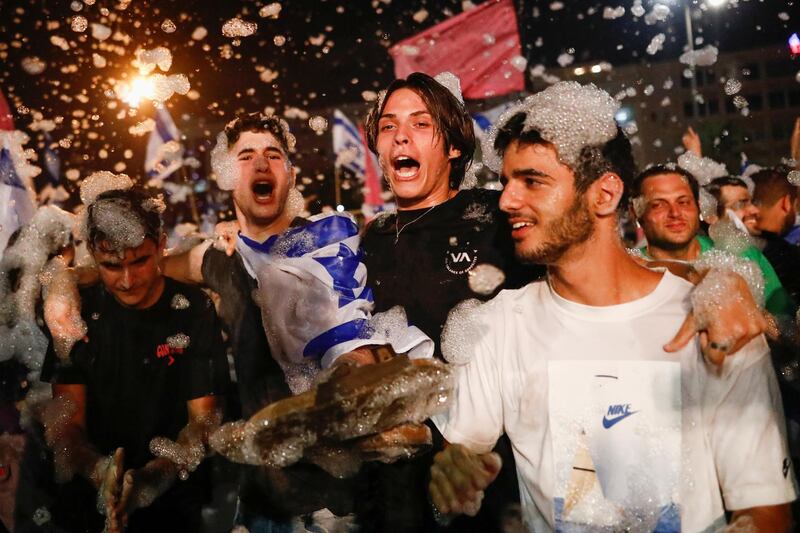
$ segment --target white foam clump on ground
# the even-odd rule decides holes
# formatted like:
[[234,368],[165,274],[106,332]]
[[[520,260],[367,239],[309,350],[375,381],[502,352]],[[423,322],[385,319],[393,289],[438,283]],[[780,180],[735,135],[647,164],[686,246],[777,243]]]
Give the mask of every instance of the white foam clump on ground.
[[696,66],[705,67],[714,65],[716,63],[718,55],[718,49],[712,45],[708,45],[703,48],[686,52],[679,57],[679,61],[684,64],[691,66]]
[[94,202],[99,195],[110,190],[125,190],[130,189],[133,185],[133,181],[125,174],[117,174],[107,171],[97,171],[84,179],[80,186],[80,194],[81,202],[87,206]]
[[211,164],[218,186],[222,190],[230,191],[234,189],[239,178],[239,172],[236,157],[230,153],[228,146],[228,139],[226,133],[222,132],[217,135],[217,141],[215,146],[211,152]]
[[226,37],[232,38],[237,37],[246,37],[251,35],[257,31],[257,23],[243,20],[239,18],[232,18],[225,22],[222,27],[222,34]]
[[608,93],[598,88],[594,84],[582,85],[576,82],[565,82],[556,84],[517,103],[506,110],[486,135],[483,146],[484,163],[492,170],[499,173],[502,167],[502,161],[494,149],[494,142],[498,132],[511,117],[521,112],[525,113],[524,131],[537,130],[543,138],[556,146],[560,159],[568,165],[575,166],[584,147],[602,145],[617,136],[617,125],[614,118],[620,105]]
[[171,67],[173,59],[170,49],[160,46],[149,50],[143,49],[137,49],[135,55],[136,59],[134,65],[139,68],[140,74],[145,75],[149,74],[158,67],[162,71],[167,72]]
[[678,157],[678,166],[683,169],[691,173],[697,180],[700,186],[706,186],[714,179],[725,176],[729,174],[725,165],[706,157],[698,156],[692,152],[686,152]]
[[492,303],[483,304],[478,299],[468,299],[455,306],[449,313],[441,335],[441,349],[445,360],[452,364],[461,365],[468,363],[473,357],[475,348],[484,332],[484,328],[480,324],[480,316]]

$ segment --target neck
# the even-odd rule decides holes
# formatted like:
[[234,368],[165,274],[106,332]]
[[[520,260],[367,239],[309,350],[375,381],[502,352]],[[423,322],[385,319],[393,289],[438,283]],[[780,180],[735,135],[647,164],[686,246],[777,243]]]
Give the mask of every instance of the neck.
[[[165,287],[164,275],[159,275],[150,292],[142,301],[132,307],[138,310],[143,310],[151,307],[156,304],[163,294]],[[121,302],[117,301],[124,307],[130,307]]]
[[438,191],[431,194],[420,200],[410,200],[404,201],[398,198],[398,210],[402,211],[407,210],[417,210],[432,207],[443,203],[455,196],[458,192],[458,190],[448,188],[442,191]]
[[647,250],[648,255],[654,259],[659,260],[685,261],[690,262],[695,260],[700,256],[701,248],[699,240],[695,237],[690,240],[686,245],[676,249],[666,249],[650,243],[648,243]]
[[261,224],[257,222],[247,220],[240,212],[237,207],[236,213],[240,228],[241,234],[257,242],[263,242],[270,237],[281,233],[288,229],[291,224],[291,218],[284,213],[274,220],[266,224]]
[[661,274],[641,266],[629,256],[619,239],[612,230],[603,232],[598,227],[593,236],[585,242],[568,250],[556,263],[548,266],[548,277],[553,290],[563,298],[581,304],[593,306],[605,306],[616,305],[632,301],[647,295],[654,290],[661,278]]

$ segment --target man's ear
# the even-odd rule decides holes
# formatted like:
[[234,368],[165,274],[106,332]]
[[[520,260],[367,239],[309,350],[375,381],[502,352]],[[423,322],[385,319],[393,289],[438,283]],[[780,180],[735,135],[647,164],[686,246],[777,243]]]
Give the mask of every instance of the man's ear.
[[794,206],[793,202],[788,194],[785,194],[780,200],[779,204],[781,211],[788,214],[793,210]]
[[624,184],[621,178],[617,174],[610,172],[606,172],[590,186],[589,208],[598,216],[606,216],[615,214],[624,193]]
[[448,154],[448,159],[455,159],[461,156],[462,153],[461,150],[451,147]]

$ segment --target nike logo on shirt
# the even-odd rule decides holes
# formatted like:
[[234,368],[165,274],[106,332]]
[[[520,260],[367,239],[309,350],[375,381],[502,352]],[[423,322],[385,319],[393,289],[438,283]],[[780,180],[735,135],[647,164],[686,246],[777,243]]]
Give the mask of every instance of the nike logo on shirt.
[[609,406],[608,413],[603,417],[602,424],[604,428],[608,429],[615,425],[626,418],[638,412],[639,411],[630,411],[630,404],[623,404],[619,405],[613,405]]

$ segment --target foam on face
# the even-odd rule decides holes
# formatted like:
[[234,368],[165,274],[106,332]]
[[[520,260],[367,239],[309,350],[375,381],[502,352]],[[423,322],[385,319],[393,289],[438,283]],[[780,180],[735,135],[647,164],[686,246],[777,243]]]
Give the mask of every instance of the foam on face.
[[511,117],[521,112],[526,114],[523,131],[538,130],[544,140],[552,143],[556,146],[560,159],[567,165],[574,167],[578,161],[582,148],[589,146],[600,146],[614,138],[617,133],[617,127],[614,117],[620,105],[609,94],[592,84],[582,85],[576,82],[559,82],[538,93],[528,97],[505,111],[486,136],[483,147],[484,164],[497,173],[501,173],[503,159],[495,153],[494,144],[498,132]]
[[120,253],[126,249],[135,248],[141,245],[145,238],[146,232],[144,225],[131,211],[129,207],[116,199],[104,199],[93,202],[92,215],[95,223],[104,233],[111,248]]

